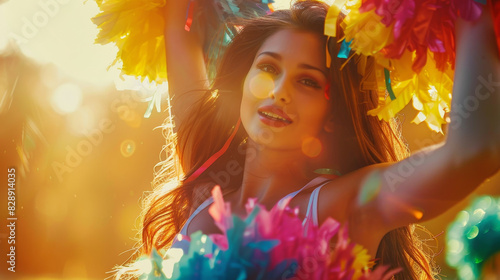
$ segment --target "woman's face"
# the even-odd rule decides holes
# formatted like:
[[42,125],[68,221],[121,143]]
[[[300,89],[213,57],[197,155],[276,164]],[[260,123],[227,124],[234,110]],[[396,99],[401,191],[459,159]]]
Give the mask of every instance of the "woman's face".
[[321,152],[320,134],[325,130],[329,130],[331,117],[329,102],[325,95],[328,84],[324,41],[320,39],[318,35],[302,31],[290,30],[281,30],[268,38],[257,52],[255,59],[245,79],[241,107],[241,117],[243,125],[252,140],[257,143],[274,149],[301,149],[309,156],[313,157]]

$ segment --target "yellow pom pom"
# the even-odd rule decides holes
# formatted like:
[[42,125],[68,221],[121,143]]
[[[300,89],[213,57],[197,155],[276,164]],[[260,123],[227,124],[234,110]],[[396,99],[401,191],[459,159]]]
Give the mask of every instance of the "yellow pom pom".
[[[450,65],[445,73],[437,70],[434,59],[428,59],[426,64],[418,74],[411,69],[412,61],[414,54],[407,51],[399,60],[390,60],[390,65],[392,65],[391,78],[392,89],[396,98],[393,100],[386,96],[385,91],[379,91],[379,106],[375,109],[369,111],[368,113],[381,119],[388,121],[396,115],[400,111],[411,101],[415,109],[419,112],[416,118],[412,122],[417,123],[426,122],[429,128],[434,131],[442,133],[442,125],[447,123],[444,112],[448,112],[451,106],[451,96],[453,81],[453,72]],[[433,55],[429,53],[429,56]]]
[[352,40],[350,47],[358,54],[369,55],[373,55],[377,53],[392,42],[394,40],[393,31],[393,25],[386,27],[381,21],[381,17],[375,13],[375,9],[367,12],[361,13],[358,10],[360,2],[348,7],[351,11],[347,15],[341,25],[345,34],[345,39],[348,43]]
[[143,80],[147,77],[151,81],[155,81],[159,83],[166,81],[166,60],[164,36],[163,32],[164,26],[163,8],[166,0],[100,0],[95,2],[97,2],[101,11],[97,16],[92,19],[100,30],[96,39],[96,43],[102,44],[115,43],[118,48],[117,56],[113,64],[121,61],[122,65],[121,74],[137,76]]
[[355,258],[352,267],[354,270],[354,274],[352,279],[358,279],[367,271],[374,265],[374,263],[371,259],[370,255],[368,254],[366,249],[360,245],[356,244],[352,251],[352,254]]

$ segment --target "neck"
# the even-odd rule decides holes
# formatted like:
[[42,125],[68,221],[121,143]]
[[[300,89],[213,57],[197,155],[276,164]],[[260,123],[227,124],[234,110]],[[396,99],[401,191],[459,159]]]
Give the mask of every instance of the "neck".
[[249,139],[246,155],[246,159],[242,184],[239,192],[238,205],[244,206],[249,198],[257,198],[259,203],[269,207],[274,205],[279,199],[287,194],[299,189],[312,179],[318,176],[313,171],[319,167],[314,161],[303,154],[301,149],[293,150],[282,150],[272,149],[258,145]]

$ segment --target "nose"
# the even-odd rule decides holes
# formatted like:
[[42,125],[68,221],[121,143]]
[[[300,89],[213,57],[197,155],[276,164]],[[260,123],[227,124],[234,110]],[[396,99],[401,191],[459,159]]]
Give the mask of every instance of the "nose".
[[284,73],[281,77],[275,80],[274,86],[273,90],[270,91],[270,98],[275,99],[286,104],[290,102],[291,101],[290,90],[288,87],[287,82],[288,84],[287,79]]

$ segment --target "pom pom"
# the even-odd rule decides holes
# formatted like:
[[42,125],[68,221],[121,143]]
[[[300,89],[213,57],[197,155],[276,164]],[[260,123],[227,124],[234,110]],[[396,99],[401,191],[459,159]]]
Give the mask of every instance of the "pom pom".
[[[101,12],[92,19],[100,30],[95,42],[99,44],[113,43],[119,48],[114,64],[121,64],[121,74],[140,77],[142,81],[147,78],[151,82],[161,83],[167,80],[165,41],[164,33],[165,23],[165,14],[164,10],[167,0],[96,0]],[[193,28],[204,34],[202,37],[207,38],[204,47],[207,61],[211,61],[223,52],[226,45],[237,32],[237,28],[227,22],[233,22],[238,18],[250,18],[264,15],[271,12],[273,0],[256,1],[248,0],[219,0],[203,1],[191,1],[187,12],[185,29],[189,31]]]
[[[224,202],[219,186],[213,190],[214,203],[210,208],[210,212],[222,234],[205,235],[198,231],[190,236],[189,251],[174,263],[167,263],[168,259],[160,263],[156,255],[150,257],[152,265],[160,270],[155,275],[165,275],[167,279],[285,279],[298,276],[302,279],[338,279],[342,280],[355,279],[388,279],[399,270],[388,271],[386,267],[380,267],[373,271],[369,270],[373,264],[365,249],[349,240],[346,226],[342,227],[337,221],[329,218],[319,227],[315,226],[310,222],[303,223],[297,216],[297,212],[287,206],[288,200],[283,204],[277,204],[269,211],[251,199],[247,202],[247,216],[243,218],[232,215],[228,204]],[[144,279],[154,279],[151,271],[143,274]],[[336,237],[336,247],[330,248],[331,240]],[[169,251],[178,249],[169,249],[166,255],[172,255]],[[168,269],[173,272],[169,277]]]
[[166,62],[165,45],[163,32],[165,23],[163,16],[163,9],[166,0],[105,0],[97,2],[101,12],[91,20],[100,28],[95,43],[102,44],[114,43],[118,48],[118,52],[114,64],[121,62],[122,66],[121,73],[125,75],[131,75],[141,77],[142,81],[147,77],[152,81],[162,82],[166,81]]
[[[432,131],[442,132],[441,126],[447,122],[444,116],[451,106],[451,94],[454,74],[455,52],[455,22],[458,17],[468,20],[476,20],[482,13],[482,4],[473,0],[454,0],[450,1],[438,0],[359,0],[347,2],[345,9],[349,12],[340,24],[344,31],[345,38],[338,38],[344,43],[349,41],[349,48],[342,46],[339,53],[331,55],[340,58],[346,58],[350,50],[360,56],[374,56],[376,63],[375,69],[377,86],[372,86],[379,94],[379,106],[368,113],[386,121],[391,119],[411,101],[415,109],[419,112],[413,122],[418,123],[425,122]],[[330,8],[331,17],[336,19],[340,7]],[[331,26],[324,29],[327,36],[337,36],[332,30]],[[360,73],[373,73],[361,68]],[[385,85],[385,90],[379,90],[380,84]]]
[[393,69],[390,73],[391,79],[391,87],[395,98],[391,98],[383,92],[380,93],[378,107],[368,112],[371,115],[377,116],[381,119],[388,121],[392,118],[411,101],[415,109],[419,112],[416,118],[412,122],[417,123],[426,122],[430,129],[437,132],[442,132],[441,126],[446,123],[445,114],[450,109],[453,81],[452,83],[453,72],[449,66],[446,72],[442,72],[438,70],[433,60],[428,61],[420,73],[415,73],[411,67],[412,53],[406,52],[401,59],[392,61]]
[[458,214],[453,223],[449,226],[447,234],[447,249],[446,260],[449,265],[456,268],[460,279],[461,280],[486,279],[490,279],[481,274],[483,267],[487,261],[495,255],[500,253],[500,197],[483,196],[474,200],[470,207]]

